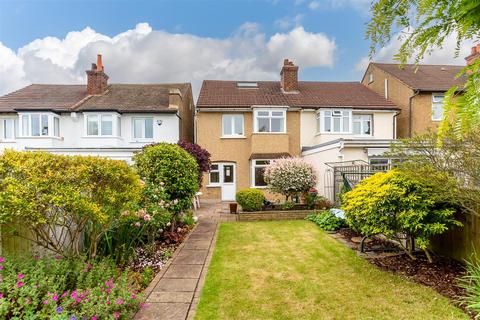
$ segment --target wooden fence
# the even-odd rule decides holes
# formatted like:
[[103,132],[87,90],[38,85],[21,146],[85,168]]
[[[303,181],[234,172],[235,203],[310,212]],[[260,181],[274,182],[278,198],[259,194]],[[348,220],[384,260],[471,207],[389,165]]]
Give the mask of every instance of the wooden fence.
[[16,223],[5,226],[1,228],[1,238],[0,253],[3,255],[19,255],[32,252],[35,247],[33,242],[24,238],[26,237],[30,238],[31,234],[28,228],[21,223]]

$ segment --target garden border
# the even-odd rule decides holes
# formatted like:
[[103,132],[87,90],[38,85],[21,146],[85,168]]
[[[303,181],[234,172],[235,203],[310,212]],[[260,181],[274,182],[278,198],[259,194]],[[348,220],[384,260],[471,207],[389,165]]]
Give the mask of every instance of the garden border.
[[245,222],[252,221],[263,221],[286,220],[300,220],[304,219],[309,215],[319,210],[277,210],[275,211],[264,211],[244,212],[240,212],[237,216],[237,221]]

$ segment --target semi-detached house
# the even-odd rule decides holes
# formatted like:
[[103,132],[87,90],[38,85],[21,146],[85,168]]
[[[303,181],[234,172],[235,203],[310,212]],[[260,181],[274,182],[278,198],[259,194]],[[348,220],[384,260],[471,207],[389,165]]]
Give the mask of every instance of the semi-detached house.
[[144,145],[156,142],[166,142],[175,143],[181,139],[193,142],[193,129],[194,107],[190,83],[172,84],[109,84],[100,55],[87,73],[87,85],[56,85],[34,84],[0,97],[0,151],[9,148],[19,150],[41,150],[60,154],[95,155],[124,160],[130,162],[134,152],[139,151]]
[[228,201],[234,199],[236,191],[250,187],[264,189],[266,185],[263,176],[264,169],[272,160],[287,156],[301,156],[313,164],[319,175],[318,188],[320,193],[332,199],[334,197],[332,169],[335,163],[360,160],[366,163],[379,156],[387,150],[392,140],[396,138],[396,117],[399,112],[398,106],[358,82],[315,82],[298,80],[298,67],[286,59],[280,73],[280,81],[204,81],[197,101],[196,130],[197,142],[212,153],[212,166],[202,190],[204,197]]

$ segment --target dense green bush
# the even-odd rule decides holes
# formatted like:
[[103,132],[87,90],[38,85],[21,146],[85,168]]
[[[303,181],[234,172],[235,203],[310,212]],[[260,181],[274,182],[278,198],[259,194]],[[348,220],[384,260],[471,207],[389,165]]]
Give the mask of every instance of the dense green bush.
[[332,213],[328,210],[322,210],[324,211],[316,212],[306,217],[306,219],[315,223],[323,230],[328,231],[335,231],[339,229],[345,225],[345,220],[338,217],[337,217]]
[[186,151],[176,144],[161,143],[145,147],[142,152],[138,153],[134,157],[135,164],[139,174],[145,182],[145,186],[150,189],[148,203],[159,203],[164,207],[173,212],[178,213],[191,207],[193,197],[198,190],[198,165],[195,159]]
[[250,189],[246,189],[236,192],[236,199],[237,203],[241,206],[243,211],[261,211],[265,197],[262,191],[252,188],[248,188]]
[[83,319],[130,319],[141,305],[142,297],[137,295],[142,288],[140,283],[133,281],[134,277],[125,272],[119,271],[110,259],[95,262],[79,259],[47,258],[7,258],[0,258],[0,318],[5,319]]
[[16,232],[6,227],[19,221],[33,232],[32,240],[39,245],[64,256],[79,255],[83,247],[82,241],[85,237],[89,245],[86,249],[91,257],[95,257],[98,243],[104,234],[123,211],[136,207],[140,198],[142,189],[139,178],[133,169],[124,162],[97,157],[67,156],[41,152],[21,152],[6,150],[0,157],[0,224],[4,226],[3,232]]
[[[433,186],[424,181],[421,182],[396,170],[391,170],[386,173],[378,173],[362,181],[352,190],[344,194],[342,198],[342,208],[345,212],[348,224],[357,231],[365,235],[384,234],[387,238],[397,239],[400,234],[406,235],[407,239],[415,239],[418,247],[424,250],[430,262],[431,260],[428,250],[429,242],[431,237],[442,233],[452,226],[461,225],[454,217],[454,208],[448,203],[441,202]],[[411,246],[404,248],[411,257]]]

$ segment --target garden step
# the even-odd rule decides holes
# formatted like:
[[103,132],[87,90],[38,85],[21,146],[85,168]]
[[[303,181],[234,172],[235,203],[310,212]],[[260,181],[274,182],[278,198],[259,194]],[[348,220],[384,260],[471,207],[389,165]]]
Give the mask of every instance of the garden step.
[[168,269],[164,275],[164,278],[173,278],[186,279],[190,278],[197,279],[199,278],[202,270],[203,265],[185,264],[187,265],[177,264],[172,264]]
[[156,292],[160,291],[165,292],[191,292],[195,291],[196,286],[199,279],[178,279],[166,278],[162,278],[154,289],[153,291]]
[[189,303],[192,301],[194,293],[193,291],[185,292],[163,292],[153,291],[147,300],[147,303]]

